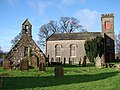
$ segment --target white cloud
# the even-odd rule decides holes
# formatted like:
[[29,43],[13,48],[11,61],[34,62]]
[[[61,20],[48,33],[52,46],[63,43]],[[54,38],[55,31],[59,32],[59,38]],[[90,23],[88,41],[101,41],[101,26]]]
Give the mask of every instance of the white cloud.
[[96,11],[88,9],[84,9],[76,11],[75,16],[76,17],[80,20],[80,22],[83,26],[83,27],[89,31],[94,31],[94,29],[99,29],[100,31],[100,24],[101,26],[100,21],[100,13]]
[[44,1],[28,1],[28,4],[32,6],[34,9],[38,10],[38,11],[40,15],[44,15],[46,8],[48,8],[51,4],[51,2],[46,1],[42,2]]

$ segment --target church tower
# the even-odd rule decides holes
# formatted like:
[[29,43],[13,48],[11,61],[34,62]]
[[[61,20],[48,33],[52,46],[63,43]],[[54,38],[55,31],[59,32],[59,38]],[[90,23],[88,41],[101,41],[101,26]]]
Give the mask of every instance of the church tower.
[[114,40],[114,14],[102,14],[101,20],[102,26],[102,33],[104,33],[112,39]]
[[27,18],[22,25],[22,36],[25,36],[32,37],[32,26]]
[[112,62],[115,58],[115,52],[114,37],[114,14],[102,14],[101,19],[102,29],[102,33],[104,37],[105,40],[104,41],[105,48],[104,51],[105,49],[104,54],[104,58],[106,63]]

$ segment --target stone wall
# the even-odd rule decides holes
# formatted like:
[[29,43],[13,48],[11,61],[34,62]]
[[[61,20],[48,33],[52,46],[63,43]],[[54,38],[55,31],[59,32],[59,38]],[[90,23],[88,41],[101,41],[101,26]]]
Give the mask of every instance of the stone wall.
[[[79,63],[80,57],[83,62],[84,55],[85,57],[86,55],[84,47],[85,40],[60,40],[58,41],[47,41],[47,49],[46,47],[47,51],[46,55],[48,56],[49,54],[49,60],[51,63],[51,58],[53,58],[55,62],[55,57],[56,59],[55,54],[55,46],[58,44],[62,45],[61,50],[61,61],[64,62],[64,58],[66,58],[66,63],[69,63],[69,57],[71,60],[74,59],[74,63]],[[70,45],[73,45],[71,44],[76,45],[76,57],[71,57],[70,54]]]

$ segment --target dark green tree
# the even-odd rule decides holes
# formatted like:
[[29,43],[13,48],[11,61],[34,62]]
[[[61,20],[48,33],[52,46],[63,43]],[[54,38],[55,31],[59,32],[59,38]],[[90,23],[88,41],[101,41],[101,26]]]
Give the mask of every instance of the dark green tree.
[[92,63],[96,62],[94,61],[98,54],[99,54],[100,58],[104,52],[104,38],[100,36],[98,36],[94,39],[85,41],[84,47],[85,46],[86,55],[90,61],[90,62],[94,62]]

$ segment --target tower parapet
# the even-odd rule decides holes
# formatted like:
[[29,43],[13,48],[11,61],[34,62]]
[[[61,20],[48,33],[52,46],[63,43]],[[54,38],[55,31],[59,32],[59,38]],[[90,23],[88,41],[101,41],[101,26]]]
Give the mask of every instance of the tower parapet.
[[101,16],[104,18],[110,17],[114,17],[114,13],[110,13],[112,14],[102,14]]

